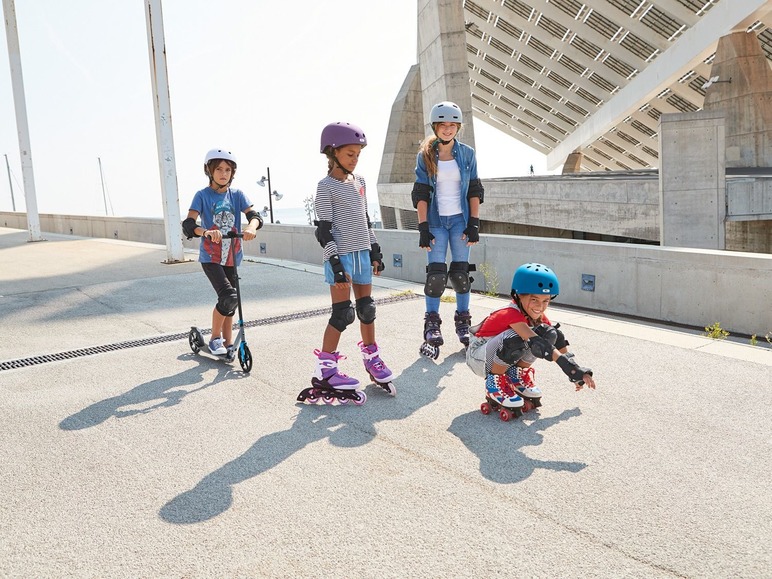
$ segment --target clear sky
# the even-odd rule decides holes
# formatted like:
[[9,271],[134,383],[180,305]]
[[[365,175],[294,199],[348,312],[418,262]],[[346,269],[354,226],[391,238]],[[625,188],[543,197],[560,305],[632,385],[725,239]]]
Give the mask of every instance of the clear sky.
[[[284,208],[301,207],[326,172],[326,160],[318,151],[320,131],[329,122],[344,120],[363,126],[369,140],[356,171],[366,177],[371,205],[376,204],[376,184],[391,107],[411,65],[416,62],[416,0],[338,0],[334,2],[259,0],[162,0],[181,215],[185,214],[195,191],[208,184],[202,170],[204,153],[213,147],[229,147],[240,161],[234,185],[245,191],[258,209],[267,204],[267,190],[255,184],[270,166],[272,186],[285,197],[273,207],[278,220]],[[144,0],[15,0],[39,213],[101,215],[105,213],[98,158],[102,164],[111,215],[161,218],[162,210],[145,16]],[[479,174],[483,178],[525,175],[532,163],[537,173],[547,173],[545,156],[478,120],[475,127]],[[8,154],[17,210],[25,208],[5,27],[0,28],[0,154]],[[0,210],[11,210],[11,194],[4,158],[0,159]]]

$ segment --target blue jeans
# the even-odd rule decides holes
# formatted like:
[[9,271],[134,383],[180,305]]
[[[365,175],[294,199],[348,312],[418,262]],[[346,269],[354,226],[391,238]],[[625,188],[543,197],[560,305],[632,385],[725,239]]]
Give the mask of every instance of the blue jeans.
[[[451,261],[468,262],[470,250],[466,239],[462,239],[463,233],[467,225],[462,214],[450,216],[440,216],[440,225],[430,225],[430,231],[435,237],[434,242],[428,254],[428,263],[446,263],[447,250],[450,245]],[[470,293],[456,294],[456,310],[462,312],[469,311]],[[440,298],[426,297],[426,312],[439,312]]]

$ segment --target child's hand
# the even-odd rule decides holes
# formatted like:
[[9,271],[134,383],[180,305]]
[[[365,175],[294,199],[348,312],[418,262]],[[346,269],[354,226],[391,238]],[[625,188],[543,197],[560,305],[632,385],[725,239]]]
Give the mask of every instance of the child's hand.
[[204,236],[209,238],[213,243],[221,243],[222,239],[222,234],[220,230],[216,229],[210,230],[205,231]]
[[585,384],[591,389],[595,389],[596,387],[594,380],[591,374],[584,374],[583,377],[582,382],[578,382],[576,385],[576,392],[582,389]]
[[246,241],[254,239],[256,236],[256,232],[252,231],[248,228],[244,230],[243,235],[243,239]]

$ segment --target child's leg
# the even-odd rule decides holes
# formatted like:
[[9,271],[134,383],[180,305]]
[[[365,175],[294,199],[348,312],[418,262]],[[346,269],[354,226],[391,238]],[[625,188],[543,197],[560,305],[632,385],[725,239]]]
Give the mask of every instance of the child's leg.
[[390,382],[394,375],[380,358],[380,350],[375,341],[375,305],[371,296],[372,284],[354,284],[353,288],[356,299],[356,312],[360,322],[360,329],[362,340],[358,343],[363,357],[365,369],[375,382],[382,383]]
[[212,353],[219,355],[227,353],[223,333],[223,327],[228,316],[232,316],[232,312],[237,306],[237,294],[231,283],[225,268],[221,264],[204,263],[202,267],[218,297],[217,302],[212,313],[212,331],[209,348]]

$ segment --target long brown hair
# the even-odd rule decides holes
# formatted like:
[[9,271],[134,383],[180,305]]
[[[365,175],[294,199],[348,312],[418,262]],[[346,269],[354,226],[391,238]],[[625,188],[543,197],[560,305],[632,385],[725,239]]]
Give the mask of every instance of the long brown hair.
[[[436,123],[432,123],[432,129],[435,134],[426,137],[421,143],[419,147],[419,152],[423,154],[424,163],[429,177],[433,177],[437,175],[438,168],[437,163],[437,148],[439,141],[436,135]],[[462,129],[462,124],[457,122],[458,128],[455,138],[457,138]]]

